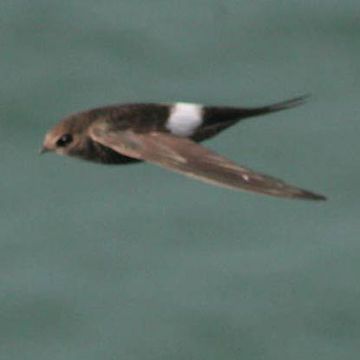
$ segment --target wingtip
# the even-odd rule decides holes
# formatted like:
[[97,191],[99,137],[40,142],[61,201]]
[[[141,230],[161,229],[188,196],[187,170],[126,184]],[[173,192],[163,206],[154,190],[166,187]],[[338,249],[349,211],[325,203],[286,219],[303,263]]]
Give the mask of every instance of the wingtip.
[[306,191],[302,191],[297,197],[301,199],[307,200],[322,201],[327,201],[327,197],[323,196],[325,195],[317,194],[312,192]]

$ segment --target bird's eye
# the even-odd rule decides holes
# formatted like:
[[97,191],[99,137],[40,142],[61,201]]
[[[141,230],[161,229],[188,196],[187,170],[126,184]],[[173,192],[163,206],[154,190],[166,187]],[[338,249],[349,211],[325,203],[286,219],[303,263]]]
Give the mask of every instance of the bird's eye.
[[66,146],[73,141],[73,138],[71,134],[64,134],[57,140],[56,145],[59,147],[64,147]]

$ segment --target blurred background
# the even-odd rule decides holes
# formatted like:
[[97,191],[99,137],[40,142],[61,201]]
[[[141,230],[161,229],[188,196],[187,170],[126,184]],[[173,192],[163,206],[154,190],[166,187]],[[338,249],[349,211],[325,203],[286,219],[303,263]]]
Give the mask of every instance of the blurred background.
[[[358,359],[360,348],[360,290],[359,155],[360,31],[360,2],[353,0],[292,1],[212,0],[132,0],[124,1],[2,0],[0,4],[0,141],[2,170],[0,180],[0,359],[72,360],[113,359],[141,360],[220,359]],[[111,103],[154,101],[188,101],[208,104],[253,106],[282,100],[308,92],[313,95],[305,106],[244,122],[205,144],[242,164],[328,196],[326,203],[283,200],[211,187],[146,164],[108,167],[50,155],[39,158],[37,153],[46,130],[64,116],[72,112]]]

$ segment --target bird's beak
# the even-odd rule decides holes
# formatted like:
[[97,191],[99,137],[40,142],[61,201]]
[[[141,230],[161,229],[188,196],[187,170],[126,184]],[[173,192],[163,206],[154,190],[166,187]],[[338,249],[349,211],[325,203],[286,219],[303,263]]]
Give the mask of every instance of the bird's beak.
[[48,147],[43,146],[42,147],[39,152],[40,156],[41,155],[45,153],[50,152],[50,149],[46,148]]

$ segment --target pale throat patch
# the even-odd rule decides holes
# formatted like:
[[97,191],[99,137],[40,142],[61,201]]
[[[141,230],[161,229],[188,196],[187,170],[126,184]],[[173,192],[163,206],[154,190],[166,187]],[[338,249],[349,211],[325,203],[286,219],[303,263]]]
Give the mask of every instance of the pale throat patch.
[[202,105],[186,103],[175,103],[171,108],[169,117],[166,124],[166,128],[174,134],[178,136],[184,136],[184,137],[193,135],[198,127],[202,124],[203,120],[203,107]]

